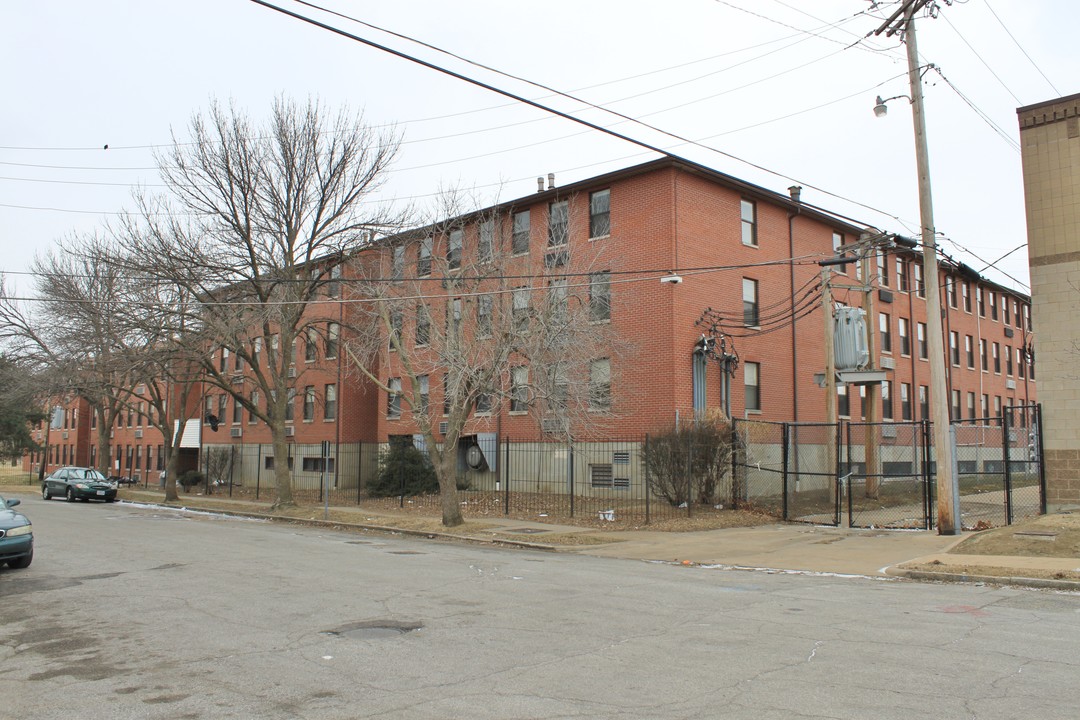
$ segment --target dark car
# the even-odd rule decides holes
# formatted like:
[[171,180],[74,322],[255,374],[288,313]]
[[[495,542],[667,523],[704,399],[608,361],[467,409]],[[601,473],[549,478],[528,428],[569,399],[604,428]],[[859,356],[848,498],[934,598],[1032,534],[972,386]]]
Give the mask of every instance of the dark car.
[[117,485],[109,480],[96,469],[81,467],[65,467],[57,470],[43,480],[41,491],[43,499],[48,500],[54,497],[65,497],[70,503],[77,499],[85,502],[93,499],[108,502],[115,502],[117,493]]
[[31,563],[33,556],[33,538],[31,521],[24,515],[11,509],[22,502],[17,499],[5,499],[0,496],[0,564],[6,563],[12,568],[20,569],[28,567]]

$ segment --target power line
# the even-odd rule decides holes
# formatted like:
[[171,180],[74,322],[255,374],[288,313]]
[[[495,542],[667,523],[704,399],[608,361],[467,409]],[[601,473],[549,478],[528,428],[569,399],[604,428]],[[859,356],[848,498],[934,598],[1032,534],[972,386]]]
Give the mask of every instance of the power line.
[[987,8],[1005,31],[1028,60],[1059,97],[1062,94],[1050,80],[1013,35],[1006,24],[1005,25],[990,4],[988,0],[983,0]]
[[1011,95],[1018,105],[1023,105],[1022,101],[1015,94],[971,44],[955,25],[951,22],[946,14],[942,13],[941,16],[949,26],[979,60],[984,66],[1006,91]]

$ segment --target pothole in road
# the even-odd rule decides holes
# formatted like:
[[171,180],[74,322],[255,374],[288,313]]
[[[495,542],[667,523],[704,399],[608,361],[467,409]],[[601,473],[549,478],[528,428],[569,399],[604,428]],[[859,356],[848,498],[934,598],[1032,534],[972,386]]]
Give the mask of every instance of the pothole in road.
[[391,638],[396,637],[421,629],[424,625],[420,622],[410,621],[374,620],[348,624],[332,630],[321,631],[325,634],[358,640]]

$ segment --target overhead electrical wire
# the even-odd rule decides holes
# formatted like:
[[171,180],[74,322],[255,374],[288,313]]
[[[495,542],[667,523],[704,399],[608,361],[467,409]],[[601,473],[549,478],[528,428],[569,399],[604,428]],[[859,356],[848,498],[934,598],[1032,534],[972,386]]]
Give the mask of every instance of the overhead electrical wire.
[[971,51],[975,56],[998,82],[1013,98],[1018,105],[1023,105],[1023,103],[986,61],[982,56],[971,44],[955,25],[949,19],[947,14],[942,13],[938,16],[942,18]]
[[1017,47],[1024,55],[1058,96],[1062,94],[1031,57],[1011,32],[1008,27],[1001,19],[990,4],[989,0],[983,0],[983,3],[1012,40]]

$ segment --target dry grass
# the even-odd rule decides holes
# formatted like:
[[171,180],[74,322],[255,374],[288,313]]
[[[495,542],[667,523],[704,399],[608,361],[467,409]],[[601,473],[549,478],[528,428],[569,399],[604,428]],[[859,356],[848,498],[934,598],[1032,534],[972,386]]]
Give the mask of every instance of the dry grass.
[[1080,581],[1080,571],[1074,570],[1066,571],[1029,568],[1019,571],[1013,567],[1006,567],[960,564],[953,564],[942,562],[932,562],[930,563],[905,563],[899,566],[900,569],[926,572],[985,577],[999,577],[1003,578],[1021,576],[1026,578]]
[[1080,558],[1080,514],[1061,513],[1030,518],[1010,526],[982,531],[966,539],[951,550],[952,554]]

